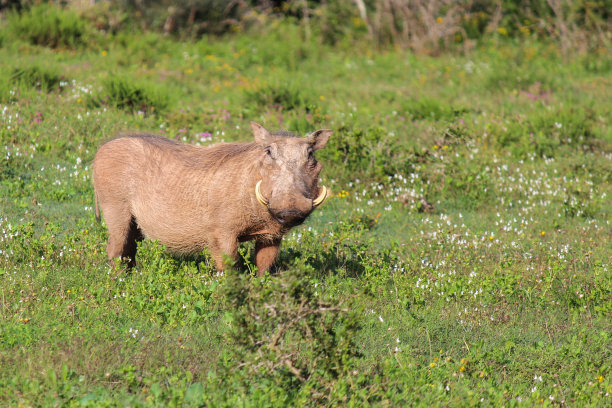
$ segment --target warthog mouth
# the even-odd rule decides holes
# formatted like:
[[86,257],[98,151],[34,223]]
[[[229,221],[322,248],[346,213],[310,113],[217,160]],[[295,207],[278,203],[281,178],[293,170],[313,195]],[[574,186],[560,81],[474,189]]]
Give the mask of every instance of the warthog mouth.
[[[319,206],[327,199],[329,194],[328,189],[323,185],[320,190],[319,196],[313,200],[313,209]],[[258,201],[261,204],[265,207],[268,207],[269,201],[265,198],[261,192],[260,188],[262,181],[261,179],[255,186],[255,194]]]

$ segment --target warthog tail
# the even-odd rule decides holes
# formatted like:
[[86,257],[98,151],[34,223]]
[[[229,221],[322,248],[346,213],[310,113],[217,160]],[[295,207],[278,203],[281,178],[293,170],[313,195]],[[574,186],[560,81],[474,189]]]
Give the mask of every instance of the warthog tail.
[[95,216],[96,220],[98,223],[101,222],[101,218],[99,208],[98,202],[98,198],[96,193],[94,193],[95,197]]

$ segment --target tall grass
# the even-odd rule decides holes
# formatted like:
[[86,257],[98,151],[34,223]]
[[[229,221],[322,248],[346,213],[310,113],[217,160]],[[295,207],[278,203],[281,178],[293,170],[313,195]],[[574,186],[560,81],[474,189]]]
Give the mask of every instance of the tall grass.
[[73,10],[60,8],[46,4],[39,4],[19,13],[15,12],[9,13],[8,18],[8,28],[14,37],[30,42],[31,44],[56,48],[63,47],[68,48],[72,48],[84,46],[89,40],[90,32],[86,21],[80,18]]
[[120,109],[132,112],[141,112],[145,114],[158,113],[162,112],[168,107],[169,101],[169,95],[160,88],[148,82],[140,81],[136,81],[128,76],[114,75],[103,81],[102,90],[100,94],[89,99],[90,105],[95,107],[104,104]]
[[15,68],[10,75],[11,82],[15,85],[19,86],[19,85],[31,87],[46,91],[59,88],[63,78],[58,72],[52,69],[36,65],[32,65],[21,68]]

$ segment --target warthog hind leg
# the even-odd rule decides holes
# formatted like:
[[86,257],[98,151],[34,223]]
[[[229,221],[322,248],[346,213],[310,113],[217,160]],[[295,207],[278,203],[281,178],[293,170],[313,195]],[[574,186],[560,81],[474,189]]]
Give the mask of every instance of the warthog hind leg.
[[105,213],[105,218],[109,233],[109,238],[107,248],[107,252],[109,260],[119,258],[127,264],[128,268],[134,267],[136,263],[135,260],[137,248],[137,241],[143,240],[143,236],[137,225],[136,221],[125,207],[121,209],[107,209]]
[[141,230],[139,229],[135,219],[132,217],[121,255],[122,260],[127,263],[128,268],[133,268],[136,264],[137,242],[142,241],[144,237]]

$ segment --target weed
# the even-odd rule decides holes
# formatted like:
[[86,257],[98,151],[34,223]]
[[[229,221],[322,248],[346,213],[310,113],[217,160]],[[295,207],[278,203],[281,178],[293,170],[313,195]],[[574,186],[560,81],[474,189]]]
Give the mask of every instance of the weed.
[[454,108],[435,99],[431,98],[426,98],[414,99],[408,98],[402,105],[402,109],[405,115],[417,120],[427,119],[434,120],[449,120],[468,112],[468,110],[464,108]]
[[103,90],[101,94],[96,97],[89,98],[89,104],[94,107],[104,104],[120,109],[132,112],[142,112],[146,114],[163,112],[169,106],[169,96],[159,88],[144,82],[138,82],[126,76],[118,76],[114,75],[103,82]]
[[[355,340],[358,330],[358,311],[348,303],[324,298],[309,278],[307,270],[297,268],[267,280],[254,279],[247,275],[230,272],[221,289],[227,321],[231,324],[227,334],[228,343],[232,344],[231,361],[223,383],[235,377],[245,379],[244,390],[250,390],[250,379],[257,377],[266,382],[270,381],[289,395],[297,394],[294,398],[302,399],[306,397],[322,403],[329,399],[330,393],[338,380],[349,372],[352,367],[354,358],[359,357]],[[237,370],[245,373],[238,375]]]
[[245,90],[245,97],[248,105],[253,105],[285,110],[285,111],[300,110],[307,112],[313,112],[316,108],[314,98],[295,82],[270,82],[251,90]]
[[32,44],[54,48],[63,47],[71,48],[85,46],[88,41],[88,32],[85,21],[78,17],[74,11],[60,8],[45,4],[32,6],[29,10],[24,11],[19,14],[15,13],[9,15],[9,30],[18,38],[24,39]]
[[564,146],[587,150],[593,150],[596,144],[595,129],[592,113],[585,109],[579,111],[574,109],[553,110],[537,110],[529,114],[525,122],[515,121],[499,132],[500,136],[497,140],[501,146],[510,148],[515,155],[524,157],[529,153],[534,153],[539,157],[553,157],[560,152]]
[[347,180],[355,178],[382,181],[395,174],[409,171],[412,165],[412,156],[404,150],[396,135],[392,132],[387,132],[378,126],[365,129],[343,127],[338,130],[330,141],[330,149],[322,153],[321,157],[339,169],[334,175],[341,180]]
[[10,79],[12,84],[18,86],[27,86],[46,91],[48,91],[60,88],[60,83],[65,80],[62,76],[55,71],[48,68],[44,68],[39,66],[29,66],[22,68],[17,68],[13,70]]

